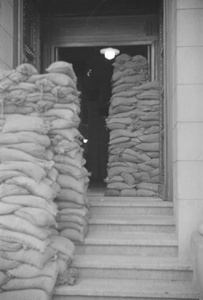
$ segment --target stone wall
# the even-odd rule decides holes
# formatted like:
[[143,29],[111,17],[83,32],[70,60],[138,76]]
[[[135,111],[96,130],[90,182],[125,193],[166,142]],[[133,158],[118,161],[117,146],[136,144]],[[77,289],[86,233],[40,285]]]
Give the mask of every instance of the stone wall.
[[173,50],[172,63],[172,76],[174,84],[172,84],[173,120],[173,162],[174,196],[177,230],[179,241],[179,252],[181,256],[190,257],[190,236],[192,231],[197,228],[199,224],[203,222],[203,1],[199,0],[178,0],[172,2],[176,9],[173,16],[177,29],[173,31],[172,44],[174,38],[176,45]]

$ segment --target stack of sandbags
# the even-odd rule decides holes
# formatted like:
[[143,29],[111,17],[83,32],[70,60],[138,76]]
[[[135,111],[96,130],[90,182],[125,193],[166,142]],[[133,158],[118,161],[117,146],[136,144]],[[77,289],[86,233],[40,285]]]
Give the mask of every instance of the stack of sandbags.
[[0,109],[1,115],[6,114],[21,114],[26,115],[31,113],[35,111],[35,106],[34,101],[28,101],[29,93],[35,94],[35,98],[40,95],[39,89],[37,91],[35,85],[26,82],[31,75],[38,74],[37,70],[33,66],[29,64],[23,64],[18,66],[15,70],[6,70],[0,69],[0,82],[1,104]]
[[159,101],[160,97],[159,92],[159,82],[150,82],[143,84],[136,89],[140,92],[136,96],[138,100],[137,104],[137,108],[144,113],[140,116],[137,125],[137,130],[142,133],[138,138],[139,144],[135,146],[136,154],[140,154],[142,159],[138,164],[138,170],[134,173],[134,177],[136,181],[137,196],[157,196],[159,183],[160,180],[159,175],[159,168],[160,164],[159,160],[160,154],[160,110]]
[[53,159],[55,163],[55,167],[59,174],[57,181],[61,189],[56,201],[59,211],[57,218],[58,228],[60,235],[68,238],[75,243],[84,241],[85,236],[87,232],[89,212],[89,208],[87,196],[88,178],[89,174],[84,167],[85,161],[83,157],[82,136],[78,130],[80,120],[79,116],[80,112],[80,104],[79,93],[76,87],[76,77],[71,64],[59,61],[52,64],[47,68],[48,74],[34,75],[29,78],[29,82],[35,84],[41,92],[41,101],[37,103],[38,109],[44,119],[48,120],[51,125],[51,129],[48,134],[51,140],[51,145],[50,149],[54,154]]
[[46,148],[50,145],[50,141],[46,134],[47,126],[40,118],[20,115],[4,115],[4,123],[2,126],[0,136],[0,175],[0,257],[1,263],[0,265],[1,273],[7,276],[6,282],[1,282],[1,292],[0,296],[1,300],[10,299],[17,296],[21,299],[36,299],[36,295],[41,299],[50,299],[56,282],[58,271],[58,264],[56,259],[57,251],[51,247],[51,243],[50,236],[52,232],[51,227],[56,225],[56,218],[57,208],[53,201],[59,191],[52,186],[48,178],[48,174],[54,163],[38,156],[38,147],[46,152]]
[[73,242],[67,238],[59,235],[58,232],[52,232],[52,234],[50,237],[51,243],[51,247],[57,251],[57,256],[58,274],[57,278],[56,285],[73,285],[75,284],[78,277],[78,270],[75,268],[71,267],[75,250],[75,246]]
[[[34,116],[38,116],[50,124],[50,127],[47,134],[51,140],[51,144],[48,150],[48,155],[50,159],[54,160],[54,155],[59,154],[63,154],[67,151],[75,150],[75,146],[73,140],[74,134],[79,135],[78,131],[74,131],[74,127],[78,126],[80,120],[75,111],[79,112],[79,107],[78,92],[73,90],[75,86],[72,79],[65,74],[43,74],[37,75],[35,74],[28,79],[27,82],[34,85],[37,92],[27,95],[28,100],[35,104],[35,112],[30,115]],[[60,229],[57,223],[57,230],[53,230],[54,237],[54,241],[57,240],[61,245],[66,244],[66,251],[67,255],[58,253],[58,257],[59,271],[56,284],[74,284],[77,277],[77,270],[71,268],[71,264],[74,251],[74,244],[67,238],[60,236]],[[59,172],[56,167],[56,163],[54,163],[54,167],[49,173],[49,178],[52,182],[53,186],[58,180]],[[58,208],[58,213],[60,216],[60,208]],[[72,76],[74,79],[74,74],[72,70]],[[71,252],[71,258],[69,253],[69,252]],[[68,135],[69,139],[66,139]],[[72,69],[68,70],[71,72]]]
[[[28,80],[33,73],[33,67],[25,63],[16,69],[23,71],[23,77],[16,71],[2,72],[1,93],[1,109],[0,158],[1,162],[0,167],[0,229],[0,270],[1,278],[0,282],[1,292],[0,299],[5,300],[10,299],[15,296],[21,299],[50,299],[55,284],[61,281],[60,275],[66,274],[66,278],[63,278],[63,283],[73,284],[75,280],[75,269],[67,271],[67,265],[72,261],[74,250],[74,244],[69,240],[59,236],[55,237],[57,225],[56,221],[57,207],[53,200],[59,193],[59,185],[55,182],[59,172],[54,168],[53,154],[50,149],[51,143],[47,134],[51,127],[51,123],[40,116],[32,113],[37,107],[42,95],[41,91],[37,94],[35,84],[31,83],[32,90],[21,88],[27,86],[22,80]],[[14,94],[19,112],[31,102],[34,109],[25,115],[16,114],[16,109],[9,111]],[[12,93],[14,90],[19,92]],[[10,78],[12,73],[12,81]]]
[[114,69],[112,77],[112,95],[109,110],[109,115],[106,121],[107,126],[110,131],[109,152],[107,186],[106,196],[155,196],[158,190],[158,180],[157,173],[159,169],[159,87],[157,82],[149,82],[149,75],[147,59],[139,55],[133,57],[123,54],[116,58],[114,65]]

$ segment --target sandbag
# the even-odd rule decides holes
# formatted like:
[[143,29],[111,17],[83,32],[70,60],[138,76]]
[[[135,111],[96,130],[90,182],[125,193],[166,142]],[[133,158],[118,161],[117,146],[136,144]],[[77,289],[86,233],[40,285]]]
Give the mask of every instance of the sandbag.
[[75,83],[76,83],[76,78],[75,73],[74,73],[72,64],[71,64],[67,62],[61,61],[56,61],[58,62],[54,62],[50,65],[49,66],[46,70],[48,73],[62,73],[68,75],[72,78]]
[[63,236],[68,238],[74,242],[77,243],[83,243],[84,241],[84,235],[80,232],[74,229],[65,229],[61,231],[60,232],[60,236]]
[[[17,261],[13,260],[9,259],[11,260],[1,257],[0,255],[0,262],[1,270],[5,271],[10,270],[11,270],[18,267],[18,265],[19,267],[21,263]],[[1,254],[1,250],[0,252]]]
[[35,143],[20,143],[16,144],[4,145],[6,148],[11,149],[15,149],[20,150],[31,155],[40,159],[46,158],[45,157],[45,151],[46,151],[45,147]]
[[48,147],[50,146],[50,140],[47,135],[43,134],[40,134],[35,132],[21,131],[22,132],[10,133],[0,133],[0,145],[9,144],[28,142],[34,142],[38,143],[43,146]]
[[58,269],[57,260],[49,260],[42,268],[38,268],[32,265],[24,263],[25,264],[21,264],[15,268],[8,270],[7,274],[16,278],[32,278],[42,276],[46,276],[56,278],[57,272],[58,274]]
[[42,134],[46,134],[51,127],[49,123],[44,121],[42,118],[38,117],[28,116],[23,115],[19,115],[15,114],[17,115],[7,115],[5,124],[4,124],[2,132],[5,133],[10,133],[14,132],[27,131],[36,132]]
[[153,191],[145,189],[137,189],[137,196],[140,197],[152,197],[158,195]]
[[51,247],[57,251],[58,251],[68,256],[72,259],[73,259],[74,251],[75,251],[75,247],[74,243],[70,240],[61,236],[51,235],[50,237],[51,243]]
[[9,204],[1,202],[0,203],[0,215],[5,215],[10,214],[14,212],[20,208],[21,208],[21,206],[17,204]]
[[65,189],[69,189],[74,190],[82,194],[84,192],[86,185],[84,179],[77,179],[69,175],[60,174],[57,179],[57,183],[63,188]]
[[115,189],[107,189],[105,192],[105,196],[108,196],[110,197],[113,196],[111,197],[118,196],[120,195],[120,191]]
[[[17,215],[0,215],[0,226],[3,228],[11,230],[15,232],[26,233],[24,234],[31,235],[40,239],[45,240],[50,234],[50,232],[48,228],[39,227],[35,226],[30,222],[24,219],[23,219]],[[18,214],[16,211],[15,214]]]
[[121,190],[120,195],[124,197],[126,196],[129,197],[136,197],[137,196],[137,192],[135,188],[133,189],[125,189]]
[[31,178],[21,177],[16,177],[5,181],[9,184],[15,184],[26,189],[32,194],[46,199],[50,201],[51,200],[53,200],[57,195],[58,193],[59,192],[54,190],[42,181],[38,183],[32,179]]
[[65,201],[68,201],[80,204],[82,205],[85,204],[85,196],[79,192],[75,190],[71,189],[69,189],[61,188],[61,189],[57,198],[56,199],[57,202],[57,199]]
[[44,226],[57,226],[54,216],[44,209],[38,208],[28,207],[24,207],[15,211],[14,214],[19,217],[30,222],[31,223],[35,226],[43,227]]
[[38,182],[42,180],[42,179],[46,177],[46,173],[44,169],[38,165],[32,162],[25,162],[11,161],[7,161],[5,162],[0,164],[0,171],[8,170],[12,170],[19,171],[24,173]]
[[7,291],[33,289],[39,289],[44,291],[49,295],[51,295],[55,286],[56,278],[52,278],[47,276],[38,276],[40,277],[28,278],[22,278],[24,279],[18,278],[13,278],[11,279],[6,283],[1,286],[2,289]]
[[0,199],[7,196],[16,195],[29,195],[29,191],[26,189],[17,185],[13,184],[2,183],[0,186]]
[[2,261],[6,267],[12,266],[16,267],[20,265],[15,263],[16,262],[20,262],[22,263],[31,265],[41,269],[48,262],[55,257],[56,253],[57,253],[55,249],[49,247],[42,253],[41,254],[38,250],[32,249],[23,249],[13,252],[15,251],[0,251],[0,261]]
[[57,213],[57,207],[55,203],[46,201],[44,198],[33,195],[25,195],[27,196],[21,195],[10,195],[12,196],[7,196],[0,198],[2,199],[0,200],[6,204],[11,204],[18,205],[19,207],[19,208],[23,206],[40,208],[45,210],[55,216]]
[[22,245],[20,243],[14,242],[9,242],[1,240],[0,247],[0,251],[16,251],[22,249]]

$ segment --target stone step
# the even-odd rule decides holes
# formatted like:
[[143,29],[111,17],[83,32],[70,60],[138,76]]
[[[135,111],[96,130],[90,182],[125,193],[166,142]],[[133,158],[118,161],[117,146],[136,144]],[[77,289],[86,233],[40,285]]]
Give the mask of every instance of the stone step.
[[133,215],[173,215],[173,202],[163,201],[158,198],[149,198],[141,197],[143,198],[122,197],[116,198],[118,197],[89,197],[91,207],[90,209],[91,215],[100,214],[113,214],[118,215],[122,214]]
[[185,299],[190,300],[194,300],[198,299],[198,294],[192,287],[191,281],[173,281],[149,280],[144,281],[140,280],[106,279],[80,278],[75,286],[59,286],[55,288],[54,293],[52,300],[150,300],[170,300],[168,299],[178,300]]
[[89,221],[89,232],[101,231],[106,232],[148,232],[171,233],[175,233],[175,221],[174,216],[165,216],[153,215],[143,216],[139,215],[135,216],[129,215],[98,215],[94,214]]
[[121,233],[113,232],[106,233],[102,232],[92,232],[90,231],[87,236],[84,243],[85,244],[77,245],[76,250],[76,254],[92,254],[115,255],[124,255],[157,256],[163,257],[168,256],[177,256],[178,252],[178,246],[177,239],[175,234],[161,233],[127,233],[119,232]]
[[167,258],[155,257],[148,257],[128,256],[116,255],[112,256],[106,255],[76,255],[73,262],[73,266],[79,269],[79,274],[80,278],[104,278],[119,279],[154,280],[181,280],[179,281],[188,280],[186,281],[192,280],[192,274],[193,274],[191,266],[186,262],[174,257]]

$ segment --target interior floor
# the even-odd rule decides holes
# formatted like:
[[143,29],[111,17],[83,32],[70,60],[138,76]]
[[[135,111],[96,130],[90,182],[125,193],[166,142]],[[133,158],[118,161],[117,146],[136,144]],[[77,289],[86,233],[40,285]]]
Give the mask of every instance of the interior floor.
[[100,180],[91,180],[89,184],[88,191],[88,195],[94,196],[92,195],[99,196],[104,196],[105,194],[106,187],[106,183],[104,181]]

